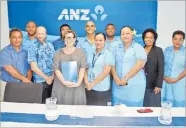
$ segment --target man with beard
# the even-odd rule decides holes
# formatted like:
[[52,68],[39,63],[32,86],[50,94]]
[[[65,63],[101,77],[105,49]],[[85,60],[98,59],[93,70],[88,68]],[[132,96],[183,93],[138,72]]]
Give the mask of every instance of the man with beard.
[[35,22],[31,21],[29,21],[26,26],[26,30],[28,34],[28,35],[23,38],[23,44],[22,42],[23,47],[27,52],[28,50],[33,44],[36,40],[35,36],[36,30],[36,26]]

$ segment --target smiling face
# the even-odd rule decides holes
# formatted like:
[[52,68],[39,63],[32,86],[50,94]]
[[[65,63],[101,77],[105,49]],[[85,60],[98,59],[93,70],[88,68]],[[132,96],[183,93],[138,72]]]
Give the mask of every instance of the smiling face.
[[103,35],[101,34],[99,34],[95,36],[95,45],[97,49],[101,49],[104,48],[105,43],[105,39]]
[[29,21],[26,27],[26,31],[29,33],[27,34],[31,36],[35,35],[36,31],[36,24],[34,22],[30,21],[30,23]]
[[71,29],[67,26],[63,26],[61,29],[61,35],[64,35],[66,32],[70,30]]
[[91,34],[95,33],[96,28],[95,24],[91,21],[88,21],[85,27],[85,30],[87,34]]
[[74,47],[76,38],[74,34],[72,33],[66,33],[64,37],[66,47]]
[[112,25],[108,25],[106,28],[106,35],[109,36],[114,36],[116,31],[115,27]]
[[125,43],[131,43],[133,40],[133,35],[132,30],[128,27],[124,27],[123,29],[122,27],[121,34],[121,40]]
[[37,36],[38,41],[42,43],[45,42],[46,36],[47,38],[46,29],[44,27],[40,26],[41,27],[37,27],[36,34],[36,38]]
[[155,41],[154,36],[152,32],[148,32],[145,34],[144,41],[147,47],[148,46],[153,46],[154,42]]
[[10,36],[9,39],[10,39],[10,43],[11,43],[13,47],[20,47],[22,43],[22,33],[18,31],[13,31]]
[[183,44],[184,40],[182,35],[180,34],[176,34],[172,39],[173,44],[174,48],[179,49]]

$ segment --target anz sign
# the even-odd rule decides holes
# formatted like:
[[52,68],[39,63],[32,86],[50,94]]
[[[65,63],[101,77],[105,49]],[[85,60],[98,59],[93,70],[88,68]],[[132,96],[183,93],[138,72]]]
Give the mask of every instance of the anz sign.
[[[94,19],[96,22],[98,19],[98,15],[102,16],[101,17],[100,21],[101,20],[102,21],[106,19],[108,15],[105,12],[104,14],[104,10],[103,6],[99,5],[98,4],[95,8],[95,13],[92,13],[91,15],[90,12],[92,11],[89,9],[63,9],[61,13],[58,17],[58,20],[79,20],[86,21],[90,20],[90,16]],[[89,17],[89,15],[90,13],[90,15]]]

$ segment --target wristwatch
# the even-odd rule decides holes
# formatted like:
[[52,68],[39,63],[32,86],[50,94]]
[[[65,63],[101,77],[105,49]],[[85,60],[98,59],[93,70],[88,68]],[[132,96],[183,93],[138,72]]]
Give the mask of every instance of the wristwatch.
[[126,77],[123,78],[126,80],[126,85],[128,85],[128,78]]

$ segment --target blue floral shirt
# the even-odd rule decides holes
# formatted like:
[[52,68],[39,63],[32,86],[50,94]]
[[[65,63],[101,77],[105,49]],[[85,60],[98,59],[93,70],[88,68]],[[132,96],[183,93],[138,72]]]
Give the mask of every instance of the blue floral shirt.
[[[37,65],[40,70],[48,76],[51,76],[53,72],[52,67],[54,54],[55,52],[53,45],[50,43],[46,42],[45,45],[41,44],[39,41],[35,41],[37,42],[34,42],[33,46],[29,49],[28,56],[28,60],[29,64],[31,62],[37,62]],[[38,76],[35,72],[34,74],[33,72],[34,82],[40,83],[38,82],[45,82],[45,81],[42,77]]]
[[[168,47],[164,50],[165,65],[164,69],[165,67],[164,76],[169,77],[171,77],[172,70],[173,64],[175,57],[174,47],[172,46]],[[184,48],[185,50],[184,46],[181,46],[181,49],[180,47],[179,52],[184,52]]]

